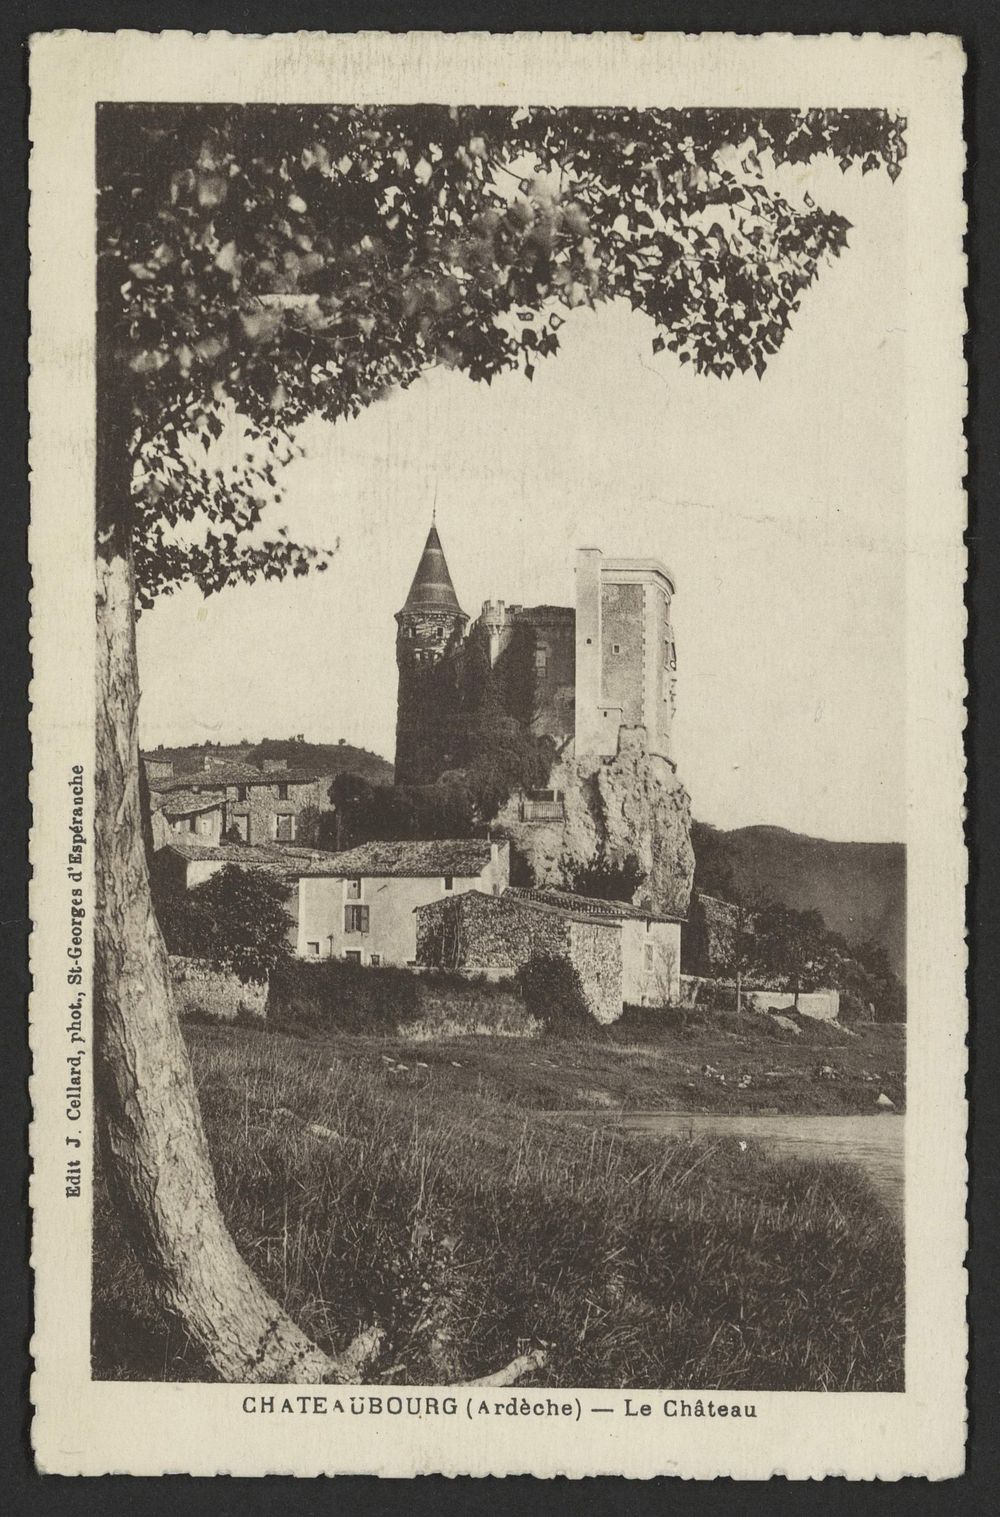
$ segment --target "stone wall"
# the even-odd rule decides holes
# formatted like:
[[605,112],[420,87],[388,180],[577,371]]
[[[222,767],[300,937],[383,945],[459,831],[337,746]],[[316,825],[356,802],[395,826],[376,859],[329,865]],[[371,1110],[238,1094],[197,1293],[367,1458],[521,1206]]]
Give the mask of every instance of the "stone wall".
[[178,1012],[181,1016],[190,1015],[206,1016],[222,1020],[233,1020],[240,1015],[264,1016],[268,993],[268,982],[244,984],[234,974],[206,960],[171,955],[169,961]]
[[[417,959],[419,965],[433,965],[442,935],[449,948],[446,962],[436,967],[475,970],[495,969],[512,975],[535,954],[567,955],[570,947],[569,921],[556,912],[545,913],[512,898],[487,896],[478,892],[471,893],[434,902],[417,909]],[[457,962],[449,962],[456,955]]]
[[[296,818],[305,809],[330,810],[328,795],[331,778],[325,777],[306,782],[285,779],[280,771],[275,771],[273,779],[269,776],[266,782],[249,783],[246,787],[247,800],[238,800],[239,785],[226,785],[227,827],[238,831],[243,841],[257,845],[278,840],[278,817]],[[292,825],[293,836],[282,840],[296,842],[294,821]],[[287,789],[286,799],[278,798],[282,787]]]
[[570,958],[578,970],[589,1009],[599,1023],[606,1024],[619,1019],[623,1009],[623,976],[622,931],[618,923],[571,921],[570,926]]
[[725,969],[731,964],[739,913],[735,905],[696,891],[692,898],[686,923],[682,935],[682,963],[685,974],[708,976]]
[[623,1003],[623,968],[620,924],[612,921],[579,921],[557,910],[545,909],[509,896],[491,897],[474,892],[446,901],[438,901],[417,909],[417,963],[433,966],[444,942],[446,946],[444,969],[513,974],[534,957],[542,955],[568,958],[578,970],[589,1010],[598,1022],[608,1023],[621,1015]]
[[825,1021],[836,1021],[839,1017],[840,994],[834,990],[799,992],[797,1002],[794,992],[762,990],[747,991],[747,997],[756,1011],[780,1011],[796,1010],[803,1016]]

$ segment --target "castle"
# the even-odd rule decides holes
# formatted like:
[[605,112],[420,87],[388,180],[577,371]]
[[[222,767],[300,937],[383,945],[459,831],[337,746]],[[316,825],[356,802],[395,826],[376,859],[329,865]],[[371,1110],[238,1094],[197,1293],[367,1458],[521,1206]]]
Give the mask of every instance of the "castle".
[[606,557],[596,547],[577,550],[575,607],[517,605],[488,599],[472,626],[457,597],[436,526],[433,522],[405,603],[396,615],[398,686],[395,774],[397,783],[430,783],[468,761],[470,733],[486,699],[491,703],[491,714],[512,717],[536,735],[551,738],[555,755],[592,768],[616,755],[622,744],[671,762],[671,730],[674,711],[676,658],[670,611],[675,585],[672,574],[656,559]]

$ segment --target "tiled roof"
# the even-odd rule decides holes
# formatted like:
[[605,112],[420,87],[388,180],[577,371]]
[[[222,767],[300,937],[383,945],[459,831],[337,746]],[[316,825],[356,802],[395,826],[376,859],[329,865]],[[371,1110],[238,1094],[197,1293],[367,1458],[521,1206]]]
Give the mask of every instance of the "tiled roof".
[[187,861],[208,861],[245,868],[258,868],[292,877],[309,872],[314,865],[320,873],[330,872],[322,867],[323,862],[339,856],[320,850],[276,843],[252,844],[221,844],[214,846],[182,838],[171,838],[164,846],[164,851],[170,850]]
[[311,864],[299,871],[304,874],[343,877],[397,877],[408,878],[447,875],[470,878],[478,875],[491,861],[491,844],[488,840],[456,839],[421,841],[373,841],[339,853],[326,856],[321,863]]
[[[311,783],[329,776],[314,769],[290,769],[266,771],[247,765],[229,765],[223,767],[192,771],[172,778],[153,781],[151,788],[164,793],[201,787],[210,789],[232,785],[243,785],[270,786],[283,783],[296,784]],[[333,776],[332,768],[329,777]]]
[[510,887],[506,893],[515,898],[541,905],[561,909],[578,916],[606,918],[612,920],[635,919],[662,922],[680,922],[682,918],[652,911],[626,902],[591,897],[560,890],[541,888]]
[[154,791],[154,807],[168,816],[177,817],[206,812],[217,808],[225,803],[225,791],[208,792],[197,794],[187,789],[178,789],[167,793]]

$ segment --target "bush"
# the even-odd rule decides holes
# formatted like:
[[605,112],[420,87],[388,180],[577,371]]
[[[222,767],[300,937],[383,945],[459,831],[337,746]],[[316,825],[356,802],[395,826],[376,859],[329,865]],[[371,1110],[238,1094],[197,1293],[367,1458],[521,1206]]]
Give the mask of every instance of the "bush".
[[372,967],[345,960],[329,959],[317,963],[289,960],[271,976],[267,1018],[274,1023],[329,1031],[395,1033],[398,1028],[416,1019],[420,1010],[418,978],[409,970],[392,967]]
[[261,983],[290,955],[289,938],[291,923],[288,908],[289,887],[261,870],[227,866],[189,891],[165,878],[153,877],[154,909],[169,952],[188,957],[205,958],[235,974],[243,983]]
[[585,1033],[596,1036],[599,1026],[589,1010],[578,971],[571,961],[559,955],[540,954],[532,957],[517,973],[516,982],[530,1015],[541,1021],[547,1033]]

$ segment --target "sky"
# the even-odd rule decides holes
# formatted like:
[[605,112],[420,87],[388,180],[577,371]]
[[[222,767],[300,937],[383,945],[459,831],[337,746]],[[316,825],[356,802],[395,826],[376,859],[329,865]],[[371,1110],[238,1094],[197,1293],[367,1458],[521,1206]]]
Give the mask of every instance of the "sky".
[[679,662],[674,755],[697,818],[725,827],[767,823],[833,839],[904,841],[905,171],[895,186],[882,174],[843,173],[826,161],[785,173],[791,186],[840,211],[854,224],[846,252],[822,268],[761,382],[752,374],[725,380],[696,376],[668,353],[652,354],[653,323],[621,303],[572,313],[560,331],[561,351],[537,366],[533,382],[509,373],[487,387],[440,368],[344,424],[309,423],[299,436],[306,453],[284,470],[285,498],[270,526],[287,525],[291,539],[339,547],[325,575],[232,588],[207,599],[188,586],[140,618],[141,738],[146,746],[304,735],[313,742],[349,741],[393,757],[396,687],[393,617],[404,601],[436,504],[437,523],[460,603],[474,617],[486,598],[573,605],[573,549],[661,558],[677,578],[673,617]]

